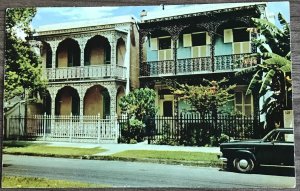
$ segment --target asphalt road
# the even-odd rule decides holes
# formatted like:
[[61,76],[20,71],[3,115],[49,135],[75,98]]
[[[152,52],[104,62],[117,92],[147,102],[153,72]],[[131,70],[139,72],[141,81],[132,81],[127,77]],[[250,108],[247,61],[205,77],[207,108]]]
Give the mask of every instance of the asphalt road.
[[176,187],[211,188],[246,188],[273,187],[287,188],[294,187],[295,183],[295,178],[291,176],[284,176],[265,174],[243,174],[225,171],[221,171],[217,168],[184,166],[134,162],[89,160],[71,159],[41,157],[23,156],[4,155],[3,160],[4,166],[3,171],[3,175],[42,177],[53,179],[59,179],[85,182],[111,185],[113,187]]

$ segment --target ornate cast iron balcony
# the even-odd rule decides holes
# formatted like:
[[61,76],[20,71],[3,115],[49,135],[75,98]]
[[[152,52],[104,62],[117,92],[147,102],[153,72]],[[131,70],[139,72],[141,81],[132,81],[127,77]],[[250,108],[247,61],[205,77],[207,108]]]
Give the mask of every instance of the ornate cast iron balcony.
[[115,78],[126,79],[126,67],[120,66],[104,65],[101,65],[97,66],[87,66],[73,67],[53,68],[47,68],[46,71],[47,78],[50,80],[66,80],[79,79],[100,78],[111,78],[109,77]]
[[257,64],[259,60],[255,57],[251,57],[240,59],[244,57],[251,54],[235,54],[231,55],[214,56],[214,69],[212,66],[212,62],[211,57],[203,57],[195,58],[177,59],[176,70],[175,69],[175,64],[174,60],[159,61],[143,62],[141,66],[141,76],[159,76],[178,75],[199,74],[203,73],[224,72],[230,72],[237,71],[241,69],[253,66]]
[[178,59],[177,62],[177,74],[194,74],[201,73],[212,72],[211,62],[211,58],[209,57],[200,57],[198,58],[182,59]]
[[142,63],[141,70],[141,76],[162,76],[167,75],[165,76],[172,75],[175,73],[175,67],[174,60],[166,60],[164,61],[156,61],[146,62]]
[[[257,65],[258,62],[258,58],[256,57],[246,57],[250,55],[249,53],[247,54],[248,53],[244,54],[235,54],[229,55],[215,56],[214,61],[215,59],[215,71],[225,71],[223,72],[232,71],[236,71],[256,65]],[[243,58],[245,59],[242,59]]]

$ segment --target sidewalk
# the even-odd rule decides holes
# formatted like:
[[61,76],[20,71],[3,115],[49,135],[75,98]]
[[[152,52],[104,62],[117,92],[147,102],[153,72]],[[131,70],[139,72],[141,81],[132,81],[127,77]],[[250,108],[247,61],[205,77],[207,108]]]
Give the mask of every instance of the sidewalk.
[[121,152],[128,150],[148,150],[167,151],[179,151],[196,152],[215,153],[219,153],[220,151],[219,147],[207,147],[185,146],[179,146],[159,145],[155,145],[147,144],[147,141],[135,144],[112,144],[80,143],[58,142],[48,142],[36,141],[34,142],[41,143],[46,143],[52,146],[74,147],[83,148],[89,148],[100,147],[107,150],[107,151],[100,153],[95,154],[95,156],[108,156],[116,153]]

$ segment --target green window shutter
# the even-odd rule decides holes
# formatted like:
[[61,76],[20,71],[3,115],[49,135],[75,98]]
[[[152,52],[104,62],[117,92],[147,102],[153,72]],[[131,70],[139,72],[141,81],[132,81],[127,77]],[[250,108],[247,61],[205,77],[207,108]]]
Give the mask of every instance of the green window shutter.
[[206,33],[206,43],[207,45],[211,44],[211,38],[209,34],[208,33],[207,31]]
[[206,57],[207,55],[207,46],[201,46],[199,47],[200,49],[200,56],[198,57]]
[[191,34],[183,34],[183,47],[191,47],[192,45],[192,43]]
[[159,61],[164,60],[165,60],[165,57],[164,50],[159,50],[158,53],[158,59]]
[[171,49],[167,49],[166,51],[165,49],[165,60],[172,60],[173,59],[172,56],[172,50]]
[[233,33],[232,29],[224,29],[224,43],[232,43],[233,41]]
[[245,41],[247,42],[241,42],[242,48],[242,53],[251,53],[251,45],[249,41]]
[[151,50],[158,50],[158,39],[156,38],[151,38],[150,42],[151,46]]
[[233,43],[233,54],[241,54],[242,46],[241,48],[242,43],[240,42],[237,42]]
[[197,45],[196,47],[192,47],[192,58],[196,58],[199,57],[199,48]]

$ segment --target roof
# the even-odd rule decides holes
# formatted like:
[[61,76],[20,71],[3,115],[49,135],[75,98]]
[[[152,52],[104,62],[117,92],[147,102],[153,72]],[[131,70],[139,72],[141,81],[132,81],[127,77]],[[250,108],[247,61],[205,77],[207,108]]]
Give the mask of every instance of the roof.
[[141,23],[142,22],[146,22],[150,20],[162,18],[173,17],[173,16],[186,15],[196,13],[208,12],[213,11],[220,10],[225,9],[223,10],[234,8],[245,7],[257,5],[266,5],[266,3],[222,3],[220,4],[212,4],[190,5],[186,5],[180,8],[176,8],[176,10],[173,9],[169,10],[163,10],[152,12],[147,12],[147,16],[142,17]]
[[36,29],[37,32],[51,31],[58,30],[66,29],[79,28],[94,26],[109,25],[117,24],[122,23],[131,23],[136,22],[136,19],[131,15],[124,15],[126,16],[121,16],[105,18],[94,19],[69,22],[52,24],[48,25],[43,25]]

